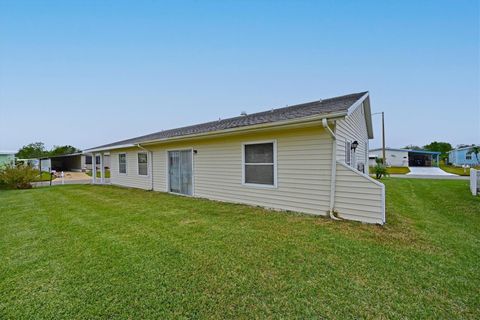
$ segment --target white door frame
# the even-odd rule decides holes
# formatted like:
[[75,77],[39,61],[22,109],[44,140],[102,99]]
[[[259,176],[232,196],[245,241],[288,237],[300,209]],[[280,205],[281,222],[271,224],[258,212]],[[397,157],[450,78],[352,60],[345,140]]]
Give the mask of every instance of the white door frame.
[[[166,149],[166,192],[178,195],[187,196],[195,196],[195,174],[194,167],[195,169],[194,162],[194,149],[192,148],[174,148],[170,149]],[[169,152],[173,152],[174,151],[190,151],[191,153],[191,157],[192,175],[191,180],[192,178],[192,195],[183,194],[170,191],[170,175],[169,171],[170,167],[169,158]]]

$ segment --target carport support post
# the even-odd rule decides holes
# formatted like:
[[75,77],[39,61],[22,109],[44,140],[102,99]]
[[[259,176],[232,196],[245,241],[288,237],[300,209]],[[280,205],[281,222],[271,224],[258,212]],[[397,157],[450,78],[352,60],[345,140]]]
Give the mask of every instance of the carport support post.
[[103,185],[105,182],[104,161],[104,157],[103,153],[100,153],[100,180]]
[[96,165],[96,154],[94,153],[92,153],[92,183],[95,184],[96,184],[96,172],[97,174]]

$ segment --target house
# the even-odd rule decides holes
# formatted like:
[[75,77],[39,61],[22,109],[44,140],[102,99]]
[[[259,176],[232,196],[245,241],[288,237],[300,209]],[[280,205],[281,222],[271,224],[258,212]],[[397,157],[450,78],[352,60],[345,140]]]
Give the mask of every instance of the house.
[[[385,148],[386,165],[393,167],[429,167],[438,166],[439,160],[440,152],[436,152],[424,150],[403,149],[389,148]],[[371,157],[382,159],[383,157],[383,148],[377,148],[375,149],[371,149],[370,152]],[[369,163],[372,165],[372,162]]]
[[459,147],[455,149],[448,152],[448,162],[456,166],[461,166],[465,165],[474,166],[480,165],[480,153],[478,156],[472,152],[472,146],[462,146],[464,147]]
[[16,159],[16,163],[19,164],[27,165],[33,168],[33,169],[40,170],[40,166],[41,167],[41,171],[45,172],[49,172],[51,169],[51,160],[48,158],[27,158],[29,159],[22,158],[18,158],[20,159]]
[[0,167],[2,167],[6,165],[10,165],[15,163],[15,156],[16,152],[14,151],[0,151]]
[[370,167],[374,167],[377,163],[377,159],[379,158],[377,155],[373,154],[369,154],[368,166]]
[[[369,93],[363,92],[251,114],[154,133],[89,149],[84,152],[99,157],[102,163],[106,152],[111,155],[111,183],[117,185],[172,193],[176,194],[306,213],[380,224],[385,223],[385,186],[364,173],[368,160],[369,139],[373,138]],[[92,174],[94,183],[98,182],[96,174]],[[100,177],[106,177],[103,171]]]

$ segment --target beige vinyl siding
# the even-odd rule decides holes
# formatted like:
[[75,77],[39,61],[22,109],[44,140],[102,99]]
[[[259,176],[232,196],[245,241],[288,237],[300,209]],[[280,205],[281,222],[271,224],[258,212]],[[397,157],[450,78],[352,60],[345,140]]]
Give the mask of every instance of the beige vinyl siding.
[[[110,175],[111,173],[110,181],[112,184],[143,189],[151,190],[151,180],[150,169],[147,176],[138,174],[137,154],[140,152],[146,152],[138,148],[133,148],[131,149],[121,150],[117,150],[110,153],[111,166]],[[126,174],[119,173],[119,160],[118,158],[120,153],[125,153],[126,155],[127,170]],[[151,164],[150,155],[148,157],[148,162],[149,170]]]
[[368,136],[366,123],[364,113],[364,105],[363,103],[355,109],[351,114],[344,119],[338,120],[336,124],[335,133],[337,137],[337,160],[345,162],[345,144],[347,140],[351,142],[358,141],[359,144],[355,152],[356,164],[363,163],[368,170]]
[[342,162],[338,161],[337,166],[336,191],[335,196],[335,209],[340,217],[347,219],[371,223],[383,224],[385,219],[384,194],[384,185],[378,182],[366,175],[362,174],[348,166]]
[[[326,216],[329,205],[331,146],[331,139],[320,126],[316,127],[266,133],[243,135],[219,139],[206,139],[189,143],[168,144],[152,148],[154,152],[154,189],[158,191],[167,191],[167,150],[190,148],[198,150],[194,157],[194,196],[224,201],[262,206],[275,209],[297,211]],[[275,140],[277,144],[277,188],[249,186],[242,184],[242,143],[257,142]]]
[[[145,147],[153,152],[153,162],[149,156],[149,166],[153,163],[153,190],[164,192],[168,191],[167,158],[168,150],[192,149],[197,151],[193,156],[193,196],[228,202],[240,203],[282,210],[287,210],[327,216],[329,210],[332,145],[332,139],[320,125],[319,124],[305,128],[271,131],[260,133],[240,134],[223,137],[196,139],[188,141],[164,143]],[[337,165],[336,202],[335,208],[343,218],[372,223],[382,223],[382,185],[371,181],[359,172],[345,167],[341,164]],[[242,184],[242,143],[276,141],[277,187],[261,187]],[[146,189],[151,189],[152,176],[138,176],[137,153],[143,151],[137,148],[133,148],[111,152],[111,184]],[[118,174],[118,154],[123,152],[127,153],[127,174]]]

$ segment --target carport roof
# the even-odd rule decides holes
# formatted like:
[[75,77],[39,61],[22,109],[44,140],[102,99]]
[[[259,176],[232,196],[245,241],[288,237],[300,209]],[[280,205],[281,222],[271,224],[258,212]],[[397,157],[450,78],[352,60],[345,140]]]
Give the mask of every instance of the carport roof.
[[42,157],[41,159],[43,160],[43,159],[60,158],[76,156],[80,156],[84,154],[82,152],[78,152],[76,153],[68,154],[58,155]]
[[[430,151],[426,150],[418,150],[410,149],[392,148],[385,148],[385,150],[397,151],[404,152],[416,153],[427,154],[441,154],[441,152]],[[369,150],[371,151],[380,151],[383,149],[381,148],[376,148],[374,149]]]

